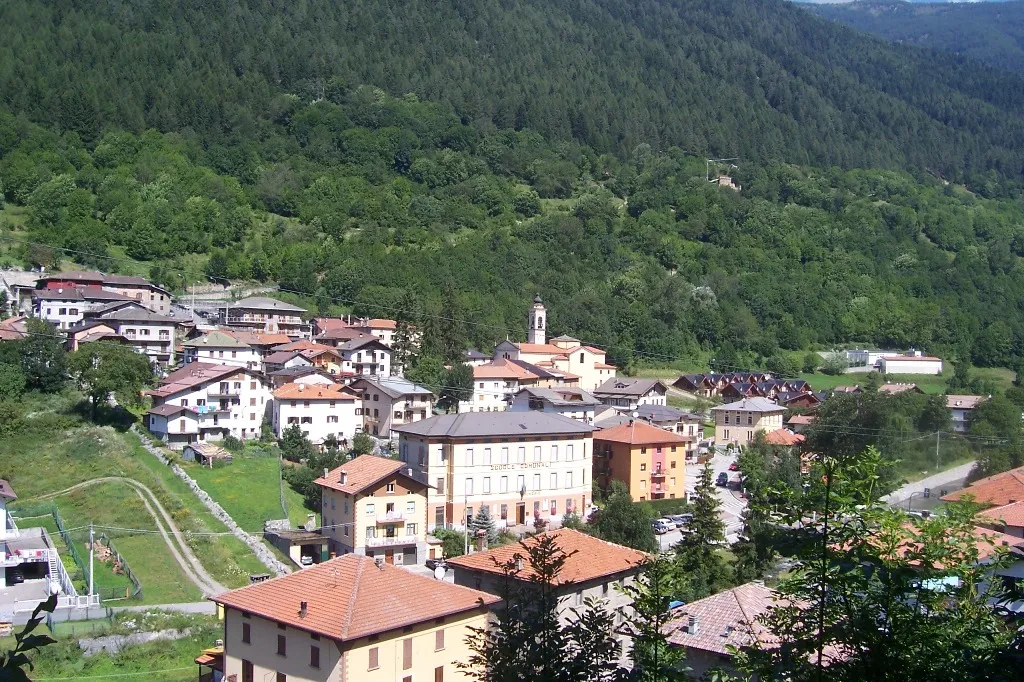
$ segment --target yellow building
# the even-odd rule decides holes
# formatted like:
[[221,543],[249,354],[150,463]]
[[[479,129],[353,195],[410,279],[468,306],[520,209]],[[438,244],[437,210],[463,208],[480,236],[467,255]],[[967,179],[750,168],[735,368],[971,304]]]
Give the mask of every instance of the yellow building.
[[671,432],[635,419],[629,423],[594,432],[594,475],[600,486],[606,490],[613,480],[623,481],[635,501],[683,497],[685,489],[685,458],[688,446],[695,438]]
[[715,419],[715,443],[723,446],[729,443],[744,445],[752,441],[755,433],[760,430],[769,433],[782,428],[785,408],[768,399],[761,397],[754,397],[712,408]]
[[225,679],[240,682],[332,682],[340,680],[364,682],[442,682],[466,679],[455,664],[469,660],[470,652],[465,641],[471,629],[487,626],[489,607],[499,599],[483,592],[423,576],[362,556],[349,554],[292,574],[234,590],[213,599],[224,608],[224,646],[223,671]]
[[426,561],[427,485],[409,476],[402,461],[367,455],[362,455],[315,480],[322,490],[322,533],[329,539],[329,550],[339,554],[355,553],[383,559],[386,563],[403,565],[420,564]]

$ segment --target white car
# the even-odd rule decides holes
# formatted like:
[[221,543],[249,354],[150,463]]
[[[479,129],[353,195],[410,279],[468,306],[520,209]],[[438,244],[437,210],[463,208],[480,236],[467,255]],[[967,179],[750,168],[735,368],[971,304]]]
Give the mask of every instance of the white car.
[[676,529],[676,526],[674,522],[669,519],[661,518],[652,522],[652,527],[655,533],[660,534],[664,534]]

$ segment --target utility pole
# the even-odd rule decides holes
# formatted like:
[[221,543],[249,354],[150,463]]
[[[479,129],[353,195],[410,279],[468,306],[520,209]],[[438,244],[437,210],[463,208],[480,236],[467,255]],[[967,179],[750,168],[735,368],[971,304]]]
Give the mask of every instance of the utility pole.
[[936,472],[938,472],[940,465],[940,437],[941,431],[936,431]]
[[95,542],[94,537],[94,530],[92,522],[90,522],[89,534],[90,542],[89,576],[89,594],[91,597],[94,593],[94,556],[95,552],[94,547]]

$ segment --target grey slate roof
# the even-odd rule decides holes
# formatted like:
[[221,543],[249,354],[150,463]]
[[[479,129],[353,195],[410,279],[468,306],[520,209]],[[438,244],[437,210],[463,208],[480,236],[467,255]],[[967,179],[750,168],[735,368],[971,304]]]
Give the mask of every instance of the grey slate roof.
[[154,324],[168,324],[172,325],[178,323],[174,319],[154,313],[142,307],[126,307],[88,316],[95,319],[106,320],[136,322]]
[[278,312],[286,312],[299,313],[306,312],[306,309],[267,297],[249,297],[237,301],[230,305],[228,309],[243,309],[268,310]]
[[711,411],[726,411],[769,412],[784,412],[785,408],[768,399],[761,397],[752,397],[724,405],[713,407]]
[[200,337],[187,341],[182,344],[185,347],[191,347],[200,348],[207,347],[230,348],[250,348],[249,345],[239,340],[232,335],[219,330],[214,330]]
[[392,427],[392,430],[405,434],[432,437],[466,438],[487,437],[520,437],[534,435],[566,435],[587,434],[595,431],[594,427],[558,414],[536,411],[519,412],[503,411],[501,412],[479,412],[437,416],[407,425]]
[[486,360],[492,357],[474,349],[469,349],[464,352],[465,357],[470,360]]
[[407,395],[433,395],[431,390],[401,377],[393,377],[383,378],[362,378],[357,380],[352,384],[364,383],[369,384],[394,399],[400,398]]
[[596,396],[643,396],[660,385],[662,394],[668,390],[661,381],[657,379],[631,378],[610,378],[592,392]]
[[[594,407],[601,404],[593,395],[578,388],[541,388],[528,386],[521,389],[516,395],[523,394],[542,399],[558,407]],[[579,399],[566,398],[566,394],[575,394]]]
[[661,405],[640,405],[636,411],[640,419],[651,421],[677,421],[684,420],[701,421],[701,416],[691,413],[682,411],[672,407]]

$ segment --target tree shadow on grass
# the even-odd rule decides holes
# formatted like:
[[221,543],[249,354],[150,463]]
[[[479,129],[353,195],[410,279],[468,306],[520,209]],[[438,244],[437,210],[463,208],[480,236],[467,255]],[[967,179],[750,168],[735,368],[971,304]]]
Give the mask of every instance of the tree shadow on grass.
[[120,432],[126,432],[139,420],[137,416],[119,405],[100,404],[94,412],[92,404],[86,399],[78,402],[70,411],[88,422],[103,426],[110,426]]

